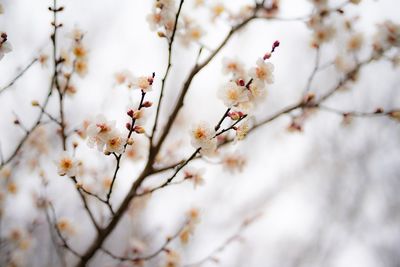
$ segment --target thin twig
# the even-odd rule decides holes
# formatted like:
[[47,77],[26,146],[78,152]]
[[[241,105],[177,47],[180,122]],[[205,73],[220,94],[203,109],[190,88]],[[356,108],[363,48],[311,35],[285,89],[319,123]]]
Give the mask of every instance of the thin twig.
[[192,153],[190,157],[181,164],[177,166],[176,170],[174,172],[171,177],[168,178],[165,182],[158,186],[152,189],[146,191],[142,193],[137,193],[136,196],[142,196],[148,194],[150,194],[155,191],[163,188],[169,185],[177,175],[190,161],[194,159],[199,152],[200,152],[201,148],[198,148]]
[[166,238],[165,242],[161,245],[159,249],[158,249],[152,253],[146,256],[130,257],[126,257],[118,256],[111,252],[111,251],[104,248],[101,248],[101,250],[114,259],[118,260],[122,262],[125,261],[138,262],[147,261],[154,258],[164,251],[168,251],[167,246],[179,236],[185,227],[188,223],[187,220],[178,230],[175,234],[171,236]]
[[171,38],[168,39],[168,62],[166,70],[163,78],[162,79],[162,84],[159,97],[158,102],[153,128],[150,137],[150,146],[154,145],[153,144],[153,139],[156,131],[159,118],[159,115],[161,107],[164,91],[167,79],[171,69],[172,65],[171,60],[172,62],[172,48],[177,28],[179,18],[184,1],[185,0],[181,0],[175,17],[175,21],[172,33]]
[[[114,155],[116,159],[116,165],[111,183],[109,190],[106,196],[106,203],[108,206],[112,214],[115,215],[115,213],[110,202],[110,199],[113,191],[113,187],[117,177],[120,166],[121,159],[125,151],[128,144],[128,141],[132,135],[134,130],[135,122],[136,124],[136,119],[132,117],[131,126],[125,143],[124,146],[123,152],[117,156],[114,152],[113,156]],[[137,110],[141,110],[143,107],[144,97],[145,99],[146,92],[142,91],[141,94],[141,99]]]
[[30,63],[15,76],[9,83],[0,89],[0,95],[6,91],[8,89],[12,87],[15,83],[16,82],[35,64],[38,60],[38,58],[34,58]]
[[221,252],[222,252],[232,243],[236,241],[239,241],[243,232],[258,219],[261,217],[261,214],[258,214],[245,220],[242,223],[234,234],[230,236],[217,247],[208,255],[203,258],[202,259],[192,263],[183,265],[183,267],[189,267],[200,266],[207,262],[212,261],[216,261],[216,255]]
[[79,258],[83,257],[81,255],[70,246],[65,238],[62,234],[60,230],[57,225],[57,221],[56,212],[54,207],[51,202],[48,202],[48,206],[49,206],[53,216],[54,223],[54,229],[55,229],[58,236],[62,243],[62,246],[77,257]]

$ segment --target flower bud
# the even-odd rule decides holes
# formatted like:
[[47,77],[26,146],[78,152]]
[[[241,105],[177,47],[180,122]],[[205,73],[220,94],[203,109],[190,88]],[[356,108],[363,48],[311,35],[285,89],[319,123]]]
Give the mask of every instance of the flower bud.
[[143,107],[148,108],[152,106],[153,104],[153,103],[149,101],[145,101],[142,105]]
[[231,112],[227,115],[233,120],[237,120],[241,118],[240,117],[238,113],[239,112]]
[[141,134],[145,133],[145,129],[141,126],[136,126],[133,128],[133,132],[134,131],[139,134]]
[[166,37],[165,33],[159,31],[158,33],[157,31],[158,36],[161,38],[162,38]]
[[34,99],[31,103],[31,105],[35,107],[39,106],[39,102],[35,100]]
[[133,145],[134,144],[134,140],[131,138],[130,137],[127,141],[128,146],[129,145]]
[[270,58],[271,58],[271,54],[272,53],[268,52],[264,55],[263,59],[266,60]]
[[130,109],[127,113],[128,116],[132,118],[133,118],[134,114],[134,110]]

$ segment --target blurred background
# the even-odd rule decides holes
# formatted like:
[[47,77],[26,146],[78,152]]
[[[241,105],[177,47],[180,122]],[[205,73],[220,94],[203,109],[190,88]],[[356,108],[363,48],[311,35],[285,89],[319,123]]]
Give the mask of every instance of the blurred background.
[[[343,124],[342,115],[318,111],[308,117],[301,132],[290,132],[291,116],[284,116],[252,132],[247,138],[224,149],[223,153],[241,153],[248,162],[242,172],[229,172],[219,164],[219,158],[192,162],[191,167],[203,169],[205,184],[194,189],[190,182],[168,187],[153,194],[135,216],[126,216],[105,245],[120,255],[135,240],[145,247],[146,254],[158,248],[166,236],[173,234],[182,222],[187,210],[194,207],[199,208],[201,220],[187,246],[173,241],[170,246],[180,253],[182,265],[197,262],[211,254],[236,233],[246,218],[261,214],[253,223],[240,232],[240,239],[227,245],[201,266],[256,267],[273,266],[362,266],[367,267],[400,266],[400,175],[400,123],[387,117],[367,118],[353,118],[350,124]],[[110,1],[70,0],[57,2],[66,8],[58,18],[64,24],[59,35],[59,47],[69,48],[68,35],[76,26],[85,33],[84,42],[89,51],[88,72],[84,79],[76,77],[73,81],[77,89],[76,94],[66,99],[65,107],[69,125],[76,126],[100,113],[117,122],[119,129],[124,128],[126,107],[139,100],[140,93],[115,84],[115,73],[128,70],[137,75],[157,74],[149,99],[156,101],[167,62],[167,43],[149,29],[146,17],[151,11],[152,1],[126,0]],[[223,104],[216,96],[218,88],[228,79],[221,72],[223,57],[238,58],[250,67],[269,50],[275,39],[282,43],[270,61],[275,65],[275,83],[268,87],[267,101],[256,111],[255,118],[262,119],[299,100],[315,63],[315,51],[310,45],[312,33],[303,20],[260,20],[252,22],[233,37],[221,52],[194,80],[179,119],[179,125],[168,140],[174,158],[187,157],[192,151],[189,135],[190,124],[203,120],[215,124],[225,111]],[[18,163],[12,166],[12,175],[17,191],[12,192],[2,183],[1,237],[5,238],[17,228],[24,232],[36,225],[27,249],[8,249],[2,245],[1,258],[14,257],[21,266],[61,266],[43,212],[37,208],[37,197],[44,196],[52,201],[58,218],[67,218],[73,229],[67,241],[78,251],[84,251],[95,234],[70,180],[57,175],[55,161],[61,148],[54,126],[49,125],[38,138],[45,143],[46,156],[37,157],[34,150],[28,145]],[[0,61],[0,89],[36,56],[51,53],[50,39],[52,14],[47,10],[53,1],[1,0],[5,12],[0,17],[0,31],[6,31],[13,50]],[[6,92],[0,95],[0,141],[2,154],[7,157],[25,133],[12,123],[17,116],[24,125],[30,126],[39,112],[30,102],[45,98],[52,73],[50,60],[47,67],[36,64]],[[350,89],[335,94],[326,104],[343,111],[372,111],[379,107],[389,110],[400,107],[400,74],[389,61],[372,62],[360,72],[358,80]],[[363,32],[366,40],[370,40],[376,32],[376,25],[388,19],[400,24],[398,13],[400,5],[396,0],[363,0],[360,4],[345,6],[345,17],[358,19],[353,26],[357,32]],[[165,122],[188,72],[195,62],[199,45],[183,46],[178,40],[173,48],[172,68],[165,92],[165,101],[161,111],[161,127]],[[70,139],[79,143],[76,154],[88,168],[86,182],[95,186],[111,176],[115,162],[86,145],[77,135]],[[210,22],[209,10],[194,8],[194,1],[187,0],[182,11],[205,25],[205,35],[201,41],[206,47],[215,48],[231,27],[223,18]],[[145,163],[140,159],[124,163],[117,182],[113,203],[118,205]],[[311,14],[313,6],[306,0],[281,0],[278,18],[300,18]],[[338,80],[339,75],[333,66],[317,74],[311,89],[317,96],[329,90]],[[331,62],[345,44],[339,31],[335,40],[321,48],[321,62]],[[90,266],[132,266],[115,260],[99,252]],[[254,2],[243,0],[222,1],[230,11]],[[148,262],[143,266],[163,266],[163,255]],[[157,184],[168,176],[164,174],[145,181],[149,185]],[[91,205],[100,217],[104,207],[93,199]],[[58,102],[56,98],[50,100],[49,111],[56,114]],[[66,252],[66,265],[70,267],[76,259]],[[345,1],[330,0],[330,6],[338,6]],[[48,183],[45,188],[40,177],[44,172]],[[360,52],[360,58],[366,58],[368,48]],[[337,24],[344,23],[337,15]]]

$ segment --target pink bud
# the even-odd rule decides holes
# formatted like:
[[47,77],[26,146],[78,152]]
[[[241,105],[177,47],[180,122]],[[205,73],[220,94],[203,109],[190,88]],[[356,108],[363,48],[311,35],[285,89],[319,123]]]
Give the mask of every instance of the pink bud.
[[142,105],[143,107],[148,108],[152,106],[153,104],[153,103],[149,101],[145,101]]
[[273,48],[279,47],[280,43],[277,39],[273,44]]
[[263,59],[266,60],[270,58],[271,58],[271,53],[267,52],[264,56]]
[[134,112],[131,108],[127,113],[128,116],[133,117],[134,116]]
[[141,126],[135,126],[133,129],[136,133],[141,134],[145,133],[145,131],[143,127]]
[[129,123],[125,123],[127,124],[125,125],[128,130],[130,131],[132,128],[131,124],[128,122]]
[[240,119],[240,114],[239,116],[238,112],[231,112],[227,115],[233,120],[237,120]]

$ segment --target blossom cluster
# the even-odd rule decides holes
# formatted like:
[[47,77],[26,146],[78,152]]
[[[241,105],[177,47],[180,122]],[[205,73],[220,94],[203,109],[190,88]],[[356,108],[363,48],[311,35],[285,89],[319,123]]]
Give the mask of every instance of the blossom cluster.
[[[231,74],[231,79],[223,86],[222,86],[218,92],[218,97],[222,100],[226,107],[245,112],[249,112],[252,108],[265,99],[266,93],[266,88],[267,84],[272,84],[274,81],[274,65],[270,62],[265,62],[265,60],[271,56],[269,52],[264,58],[259,58],[256,62],[256,66],[249,69],[246,74],[244,65],[239,60],[227,58],[223,59],[223,74]],[[277,47],[280,44],[276,43]]]
[[204,31],[202,27],[193,19],[188,16],[184,16],[178,32],[178,36],[180,37],[180,40],[184,46],[188,46],[193,42],[199,42],[202,37],[203,37],[205,32]]
[[152,9],[152,13],[148,15],[147,20],[149,23],[151,31],[157,31],[160,37],[171,37],[172,33],[174,29],[175,21],[175,15],[176,9],[174,0],[159,0],[154,2]]
[[389,49],[392,47],[400,47],[400,24],[397,24],[389,20],[388,20],[378,25],[377,33],[376,33],[374,41],[374,49],[378,51],[384,51]]
[[[273,45],[271,51],[265,54],[263,58],[259,58],[256,62],[256,66],[251,68],[247,71],[243,64],[239,60],[227,58],[223,59],[223,73],[230,76],[230,80],[219,89],[217,95],[228,109],[226,116],[232,120],[238,122],[244,119],[251,110],[265,99],[267,84],[272,84],[274,81],[274,65],[270,62],[265,62],[272,57],[272,54],[280,44],[277,40]],[[196,148],[201,148],[200,152],[205,155],[211,155],[215,154],[218,142],[216,138],[219,134],[217,132],[218,128],[213,128],[208,124],[204,122],[200,122],[191,129],[191,143]],[[238,126],[232,127],[236,132],[236,139],[241,140],[245,137],[250,128],[248,121],[244,121]]]
[[109,121],[102,115],[98,115],[92,123],[87,127],[88,145],[91,147],[97,146],[98,150],[107,154],[114,153],[120,154],[124,151],[124,147],[128,140],[122,134],[115,126],[115,121]]
[[133,75],[130,71],[126,70],[125,71],[121,71],[115,74],[115,80],[117,85],[125,85],[129,88],[135,89],[139,89],[144,92],[148,92],[152,90],[152,86],[154,81],[154,78],[155,74],[153,73],[152,75],[148,76],[137,76]]

